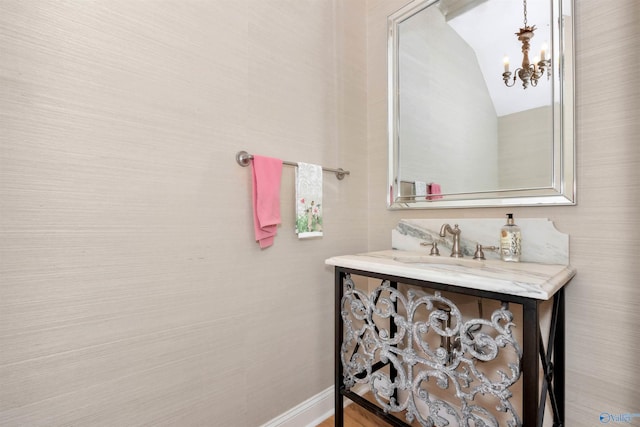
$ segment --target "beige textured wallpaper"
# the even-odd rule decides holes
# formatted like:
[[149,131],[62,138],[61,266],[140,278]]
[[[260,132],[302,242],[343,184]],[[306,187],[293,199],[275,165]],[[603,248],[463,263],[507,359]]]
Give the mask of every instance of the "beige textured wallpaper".
[[[159,0],[32,1],[2,0],[0,10],[0,426],[258,426],[333,385],[333,273],[323,262],[332,255],[364,251],[367,247],[366,56],[365,2],[356,0]],[[340,182],[331,174],[324,174],[324,238],[299,241],[294,234],[294,168],[284,167],[281,189],[283,222],[273,247],[261,251],[253,238],[251,206],[251,170],[235,163],[235,152],[243,149],[252,153],[349,169],[352,175]]]
[[[409,0],[145,0],[41,1],[2,0],[0,10],[0,426],[86,426],[181,425],[258,426],[332,385],[333,275],[322,263],[328,256],[390,247],[390,229],[403,217],[503,217],[504,209],[387,212],[386,208],[386,17]],[[548,217],[571,236],[571,262],[579,270],[567,293],[567,426],[599,425],[599,412],[640,412],[640,313],[640,265],[635,260],[640,252],[640,87],[635,80],[640,64],[635,52],[640,42],[640,1],[577,0],[576,4],[578,206],[512,209],[517,217]],[[282,187],[283,222],[274,246],[262,252],[253,240],[250,205],[250,169],[238,167],[233,157],[240,148],[258,154],[349,169],[353,174],[340,183],[330,174],[324,174],[325,235],[322,239],[298,241],[293,232],[293,168],[284,167]]]
[[553,157],[553,133],[549,126],[532,126],[527,124],[536,123],[552,123],[552,106],[546,106],[498,117],[499,150],[498,155],[500,168],[499,179],[499,188],[520,188],[543,187],[549,186],[553,178],[552,162],[548,160]]
[[[636,261],[640,250],[640,88],[636,76],[640,63],[637,55],[631,55],[640,43],[640,2],[633,0],[606,2],[595,0],[577,0],[575,18],[576,42],[576,109],[578,205],[569,207],[535,207],[509,208],[517,217],[545,217],[554,221],[558,229],[570,235],[570,261],[579,271],[567,289],[567,353],[566,426],[600,426],[599,413],[640,413],[640,285],[640,264]],[[369,250],[387,249],[390,245],[389,230],[402,218],[504,217],[505,210],[492,208],[447,210],[385,211],[386,178],[381,172],[387,165],[386,108],[386,16],[409,2],[405,0],[369,0],[367,17],[369,49],[367,54],[368,76],[369,182]],[[605,69],[592,65],[607,57]],[[640,418],[634,418],[631,425],[640,425]]]
[[[477,191],[498,188],[498,122],[493,104],[473,50],[447,22],[438,8],[432,8],[429,13],[421,13],[403,22],[399,33],[400,47],[398,71],[400,77],[399,96],[402,101],[398,107],[399,120],[402,125],[398,133],[403,149],[399,151],[401,176],[400,181],[419,181],[440,183],[443,192],[453,193],[470,191],[470,186]],[[457,160],[448,164],[440,160],[441,154]],[[444,82],[457,82],[457,90],[451,91]],[[455,121],[447,122],[446,117],[456,117]],[[439,34],[430,39],[424,34]],[[474,144],[467,143],[471,135]]]

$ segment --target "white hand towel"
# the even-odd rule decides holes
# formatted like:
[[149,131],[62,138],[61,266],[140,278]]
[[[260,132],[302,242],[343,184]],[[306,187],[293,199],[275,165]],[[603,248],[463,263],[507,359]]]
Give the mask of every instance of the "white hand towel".
[[322,198],[322,167],[318,165],[303,163],[299,162],[297,167],[295,176],[296,200],[296,232],[300,239],[314,237],[323,236]]
[[427,183],[425,182],[419,181],[415,181],[415,196],[426,196],[427,194]]

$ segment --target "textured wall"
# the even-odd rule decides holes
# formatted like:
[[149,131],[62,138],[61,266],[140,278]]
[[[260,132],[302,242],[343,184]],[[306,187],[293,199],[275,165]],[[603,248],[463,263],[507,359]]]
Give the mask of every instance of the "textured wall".
[[[329,256],[366,250],[366,38],[364,1],[292,0],[28,1],[0,1],[0,256],[0,426],[83,426],[180,425],[257,426],[332,385],[333,274],[322,262]],[[250,193],[251,169],[237,166],[234,155],[241,148],[257,154],[351,169],[352,175],[341,182],[326,173],[324,191],[325,237],[301,242],[294,236],[293,167],[283,169],[282,225],[274,246],[262,252],[253,239]]]
[[[553,123],[553,114],[551,105],[518,112],[498,117],[499,147],[498,151],[499,167],[499,188],[519,188],[550,187],[553,177],[553,168],[551,159],[553,158],[553,140],[554,136],[551,127]],[[545,126],[539,126],[535,123],[545,123]]]
[[[200,425],[256,426],[331,385],[332,293],[332,273],[322,265],[327,256],[371,249],[389,248],[391,228],[403,217],[503,217],[503,209],[386,212],[386,17],[408,0],[367,0],[340,1],[287,0],[143,1],[44,2],[4,0],[0,8],[0,425]],[[513,209],[517,217],[548,217],[571,236],[571,262],[579,271],[568,289],[567,392],[568,425],[597,425],[599,412],[639,412],[640,290],[637,284],[640,268],[634,260],[640,252],[640,153],[638,56],[630,55],[640,42],[640,3],[634,0],[608,2],[576,1],[578,206]],[[325,174],[326,235],[319,241],[297,241],[292,233],[293,201],[285,196],[282,204],[284,224],[273,248],[260,252],[251,235],[249,168],[240,168],[232,158],[238,149],[271,156],[349,168],[354,174],[340,183]],[[293,169],[284,168],[282,193],[293,192]]]
[[[401,47],[399,55],[400,92],[399,119],[402,124],[399,134],[403,149],[399,152],[402,175],[398,178],[402,181],[422,181],[439,183],[444,193],[458,193],[473,190],[482,191],[498,188],[498,120],[474,51],[448,24],[439,8],[428,8],[401,23],[398,37]],[[442,154],[456,159],[453,169],[439,159]],[[456,82],[456,90],[450,90],[444,82]],[[455,121],[446,121],[447,117],[456,117]],[[430,39],[427,34],[438,34]]]
[[[637,55],[629,55],[640,44],[640,2],[633,0],[610,2],[580,0],[576,2],[575,24],[576,34],[576,104],[578,205],[570,207],[536,207],[508,208],[518,217],[547,217],[554,221],[558,229],[571,235],[571,262],[579,272],[567,289],[567,426],[600,425],[599,413],[640,413],[640,360],[638,356],[640,349],[640,287],[638,281],[640,266],[636,260],[640,251],[640,179],[640,88],[635,75],[640,63]],[[370,222],[369,231],[369,247],[372,251],[390,247],[390,229],[402,218],[503,217],[505,210],[492,208],[437,211],[385,211],[386,177],[381,173],[387,166],[386,108],[386,16],[406,4],[406,0],[369,0],[368,5],[368,97]],[[603,75],[603,68],[592,65],[607,57],[607,73]],[[640,425],[636,417],[633,425]]]

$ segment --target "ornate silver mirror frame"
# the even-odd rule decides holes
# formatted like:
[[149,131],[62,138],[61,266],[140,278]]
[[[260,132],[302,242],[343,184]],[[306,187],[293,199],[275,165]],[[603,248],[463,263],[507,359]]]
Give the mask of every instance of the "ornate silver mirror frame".
[[[403,181],[404,174],[401,167],[400,156],[410,157],[412,153],[404,151],[400,118],[401,99],[400,94],[401,75],[399,54],[400,44],[400,25],[408,19],[428,8],[438,6],[443,0],[415,0],[388,17],[388,121],[389,155],[387,205],[389,209],[432,208],[461,208],[499,206],[570,205],[576,204],[574,122],[573,0],[545,0],[549,4],[550,28],[550,47],[553,60],[550,81],[552,94],[550,126],[548,131],[552,136],[552,152],[549,159],[549,185],[481,190],[447,192],[445,185],[439,197],[425,196],[423,192],[416,193],[415,186]],[[438,162],[445,162],[451,159],[438,157]],[[523,23],[515,21],[513,27],[517,30],[517,25]],[[519,61],[514,58],[512,68]],[[510,88],[519,91],[523,88]],[[428,134],[424,141],[429,142]],[[505,37],[514,36],[506,33]]]

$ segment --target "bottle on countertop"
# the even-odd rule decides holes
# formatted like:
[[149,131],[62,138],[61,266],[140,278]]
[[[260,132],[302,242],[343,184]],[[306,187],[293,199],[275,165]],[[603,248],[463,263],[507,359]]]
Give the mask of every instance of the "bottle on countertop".
[[500,253],[502,261],[515,262],[519,262],[521,254],[521,229],[514,223],[513,214],[508,212],[507,217],[507,223],[501,228],[500,243]]

